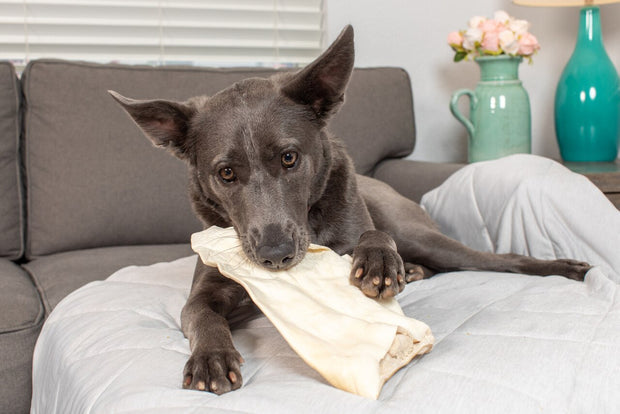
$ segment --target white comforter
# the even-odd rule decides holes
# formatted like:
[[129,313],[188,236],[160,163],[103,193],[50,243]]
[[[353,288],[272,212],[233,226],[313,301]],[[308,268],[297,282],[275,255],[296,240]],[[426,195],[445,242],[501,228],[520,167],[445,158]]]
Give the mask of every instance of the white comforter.
[[416,359],[387,381],[377,402],[333,388],[295,354],[263,315],[236,327],[233,333],[235,345],[247,362],[242,366],[244,385],[240,390],[220,396],[181,389],[182,371],[190,349],[180,329],[179,313],[188,295],[196,257],[144,267],[124,268],[105,281],[93,282],[70,295],[57,306],[45,323],[35,351],[32,413],[270,413],[519,412],[618,412],[620,405],[620,275],[620,214],[588,181],[547,160],[531,156],[516,156],[494,162],[474,164],[460,171],[424,198],[424,205],[445,231],[481,249],[500,251],[511,250],[549,258],[567,256],[597,264],[583,283],[552,276],[546,278],[489,272],[451,272],[408,285],[398,299],[405,313],[430,325],[437,340],[433,352]]

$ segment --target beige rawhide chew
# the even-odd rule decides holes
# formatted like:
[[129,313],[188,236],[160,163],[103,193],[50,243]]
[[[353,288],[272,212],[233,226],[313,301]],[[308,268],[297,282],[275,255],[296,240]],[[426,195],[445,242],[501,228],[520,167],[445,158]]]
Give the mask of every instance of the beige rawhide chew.
[[270,320],[290,345],[306,363],[315,369],[333,386],[368,398],[377,399],[384,383],[399,369],[411,361],[415,356],[430,351],[434,342],[434,338],[429,327],[424,323],[405,316],[395,299],[379,302],[367,297],[356,287],[349,284],[349,273],[351,269],[351,257],[339,255],[326,247],[311,245],[305,258],[297,265],[287,271],[269,271],[250,262],[242,251],[241,244],[233,228],[223,229],[215,226],[192,235],[192,248],[198,253],[205,264],[218,267],[221,273],[242,285],[255,303]]

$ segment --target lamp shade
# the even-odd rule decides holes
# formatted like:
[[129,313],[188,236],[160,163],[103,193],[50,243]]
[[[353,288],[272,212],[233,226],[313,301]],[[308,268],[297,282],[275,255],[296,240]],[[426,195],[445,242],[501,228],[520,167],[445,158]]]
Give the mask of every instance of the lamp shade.
[[620,3],[620,0],[513,0],[513,3],[524,6],[545,7],[566,7],[575,6],[579,7],[590,6],[594,6],[615,3]]

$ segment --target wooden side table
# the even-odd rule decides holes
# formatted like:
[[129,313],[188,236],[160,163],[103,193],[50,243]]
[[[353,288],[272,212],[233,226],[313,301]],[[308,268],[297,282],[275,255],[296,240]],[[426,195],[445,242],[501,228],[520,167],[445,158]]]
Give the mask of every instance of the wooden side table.
[[617,159],[615,162],[604,163],[588,162],[584,163],[570,162],[564,162],[564,165],[573,171],[584,175],[594,183],[610,200],[620,211],[620,160]]

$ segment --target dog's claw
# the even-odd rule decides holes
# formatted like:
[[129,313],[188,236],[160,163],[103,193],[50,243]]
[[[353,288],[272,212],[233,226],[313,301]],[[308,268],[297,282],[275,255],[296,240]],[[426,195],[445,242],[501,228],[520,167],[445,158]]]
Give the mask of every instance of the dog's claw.
[[355,278],[358,279],[362,276],[364,269],[360,267],[361,268],[358,268],[354,275]]

